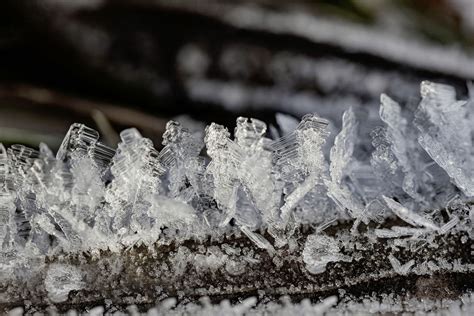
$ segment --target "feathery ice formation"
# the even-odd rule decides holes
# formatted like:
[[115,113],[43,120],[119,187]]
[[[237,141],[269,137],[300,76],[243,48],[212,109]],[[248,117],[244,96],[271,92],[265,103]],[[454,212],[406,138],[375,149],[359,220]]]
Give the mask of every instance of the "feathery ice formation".
[[[0,273],[7,276],[18,263],[74,253],[101,251],[116,253],[135,245],[151,246],[157,242],[180,244],[187,240],[203,241],[221,236],[242,235],[273,257],[283,246],[300,252],[299,256],[310,274],[322,274],[330,262],[350,262],[358,259],[340,250],[349,244],[350,239],[364,234],[372,240],[422,240],[428,244],[437,236],[463,231],[465,241],[473,239],[474,208],[471,201],[474,196],[474,99],[457,102],[454,88],[424,81],[421,85],[421,102],[412,114],[386,95],[381,96],[380,125],[370,133],[371,143],[359,131],[358,113],[349,108],[343,115],[343,124],[331,147],[329,141],[330,122],[313,114],[306,115],[298,125],[285,116],[279,116],[279,130],[256,119],[238,118],[233,140],[226,127],[213,123],[206,128],[204,140],[199,133],[192,133],[178,123],[170,121],[163,136],[163,149],[158,152],[150,141],[133,128],[120,132],[121,141],[115,150],[101,143],[98,132],[81,124],[72,125],[56,155],[44,144],[40,144],[39,151],[18,144],[6,149],[0,143]],[[65,301],[68,292],[85,287],[75,266],[59,265],[44,277],[48,296],[54,301]],[[352,225],[350,237],[338,239],[323,232],[329,226],[348,222]],[[414,268],[412,260],[404,264],[391,254],[387,259],[396,273],[405,275]],[[294,238],[295,231],[301,226],[314,227],[313,233],[303,240]],[[68,276],[69,282],[58,287],[62,275]],[[387,226],[388,220],[397,224]]]

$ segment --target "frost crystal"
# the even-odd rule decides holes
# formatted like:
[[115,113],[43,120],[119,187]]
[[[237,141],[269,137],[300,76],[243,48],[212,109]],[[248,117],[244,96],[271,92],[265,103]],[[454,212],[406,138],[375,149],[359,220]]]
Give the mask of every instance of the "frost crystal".
[[413,138],[410,138],[406,119],[401,115],[401,107],[393,100],[383,93],[381,97],[380,116],[387,128],[374,131],[374,145],[376,149],[372,156],[372,163],[382,179],[393,186],[394,193],[400,195],[395,188],[401,189],[412,198],[418,201],[425,201],[419,193],[421,185],[418,183],[420,176],[417,171],[418,167],[415,165],[418,161],[416,156],[417,152],[413,142]]
[[421,226],[430,229],[435,230],[439,229],[433,222],[426,218],[420,215],[415,213],[392,199],[385,196],[382,197],[392,211],[401,219],[407,223],[416,226]]
[[428,82],[424,81],[421,85],[422,100],[418,108],[416,115],[415,124],[420,131],[420,135],[418,140],[421,145],[436,163],[445,170],[455,184],[468,196],[474,196],[474,169],[473,138],[474,124],[472,124],[474,113],[472,109],[472,104],[465,101],[456,101],[455,90],[450,86]]
[[309,272],[313,274],[318,274],[323,272],[326,270],[326,266],[329,262],[346,261],[352,261],[351,257],[344,255],[340,252],[340,247],[335,239],[328,236],[322,235],[310,235],[307,239],[304,248],[302,256],[303,256],[303,260]]
[[367,223],[369,216],[366,212],[364,202],[364,197],[351,189],[347,179],[354,165],[352,159],[357,133],[357,124],[353,110],[351,108],[343,114],[343,124],[341,132],[336,136],[333,147],[330,152],[330,181],[325,181],[328,188],[328,195],[342,210],[347,209],[350,213],[352,217]]
[[[0,146],[0,275],[7,288],[23,282],[41,282],[36,291],[46,293],[51,302],[63,302],[76,292],[92,293],[85,282],[82,266],[105,265],[113,278],[127,272],[126,283],[138,276],[153,279],[164,275],[170,280],[171,292],[183,297],[179,284],[194,284],[192,295],[208,295],[226,291],[258,290],[267,283],[246,275],[257,266],[277,274],[284,270],[305,265],[304,277],[335,276],[334,265],[343,273],[359,263],[369,250],[384,252],[374,260],[384,261],[380,267],[404,275],[424,275],[442,271],[473,272],[473,266],[453,244],[466,251],[472,245],[474,214],[472,199],[474,195],[473,101],[456,101],[454,88],[424,81],[421,86],[422,100],[414,114],[382,94],[378,122],[382,125],[371,132],[372,142],[367,139],[372,125],[357,123],[363,113],[351,108],[343,114],[341,129],[332,142],[328,132],[337,128],[333,123],[314,114],[305,115],[298,125],[289,116],[277,115],[278,128],[269,128],[261,120],[238,117],[233,135],[223,126],[213,123],[202,132],[189,130],[177,122],[170,121],[163,136],[163,149],[159,152],[150,141],[133,128],[122,130],[117,150],[102,144],[98,132],[81,124],[72,124],[56,156],[44,143],[36,150],[22,145]],[[227,275],[227,288],[204,288],[200,275],[211,277]],[[313,291],[315,284],[302,284],[288,289],[283,293]],[[435,249],[444,255],[453,252],[455,256],[448,259],[434,254],[428,257],[425,249]],[[403,252],[404,265],[394,256],[395,252]],[[313,310],[303,301],[297,310]],[[271,290],[282,292],[279,283],[272,283]],[[22,290],[12,291],[4,297],[16,297]],[[247,311],[253,303],[249,301],[238,311]],[[252,278],[252,285],[234,285]],[[347,221],[353,226],[350,232],[344,232]],[[426,257],[422,260],[411,256],[415,253]],[[150,261],[154,264],[150,271],[145,267]],[[388,271],[382,271],[373,278],[382,277]],[[325,309],[336,302],[330,300]],[[94,281],[89,272],[88,281]]]

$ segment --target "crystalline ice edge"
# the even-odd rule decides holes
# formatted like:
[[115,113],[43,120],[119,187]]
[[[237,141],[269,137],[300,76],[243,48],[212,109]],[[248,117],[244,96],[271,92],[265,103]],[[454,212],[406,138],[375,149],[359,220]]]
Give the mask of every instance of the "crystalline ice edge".
[[[257,119],[238,117],[233,135],[223,126],[213,123],[206,128],[204,138],[173,121],[168,122],[163,138],[164,148],[160,151],[135,128],[120,132],[121,141],[115,150],[101,143],[98,131],[80,124],[72,124],[56,156],[44,143],[38,150],[14,144],[7,149],[0,143],[0,272],[8,274],[16,263],[33,258],[40,261],[54,254],[106,250],[116,252],[135,244],[151,246],[158,241],[180,244],[185,241],[234,235],[251,240],[256,248],[264,249],[278,262],[277,253],[284,247],[297,255],[310,274],[323,273],[329,264],[356,260],[342,250],[354,246],[355,235],[362,234],[374,240],[388,239],[396,247],[420,247],[433,241],[434,236],[463,231],[468,239],[473,237],[474,208],[471,204],[474,193],[473,101],[456,101],[454,88],[425,81],[421,85],[422,100],[413,115],[386,95],[381,96],[380,120],[371,140],[359,137],[359,113],[349,108],[343,115],[341,129],[332,142],[328,136],[331,122],[314,114],[307,114],[298,125],[291,118],[279,115],[280,132],[275,128],[269,133],[265,123]],[[236,275],[245,269],[246,262],[223,260],[235,252],[228,247],[225,254],[214,252],[200,261],[220,264]],[[401,264],[395,253],[387,258],[396,273],[405,274],[415,269],[434,271],[433,264],[415,265],[411,261]],[[328,227],[342,222],[352,222],[352,237],[326,235]],[[78,280],[75,284],[61,284],[64,291],[50,294],[59,300],[69,290],[82,287]],[[299,226],[311,227],[312,231],[306,239],[298,240],[293,236]],[[380,227],[388,219],[397,219],[397,225]],[[58,268],[61,273],[78,274],[63,268]],[[47,281],[56,282],[55,271]],[[360,154],[371,147],[372,152]]]
[[421,85],[421,90],[422,100],[415,115],[415,124],[420,131],[420,135],[418,139],[420,144],[437,164],[446,171],[458,188],[462,190],[467,196],[474,197],[474,159],[473,150],[474,146],[472,135],[474,128],[474,113],[469,107],[473,105],[465,101],[456,101],[455,90],[450,86],[424,81]]

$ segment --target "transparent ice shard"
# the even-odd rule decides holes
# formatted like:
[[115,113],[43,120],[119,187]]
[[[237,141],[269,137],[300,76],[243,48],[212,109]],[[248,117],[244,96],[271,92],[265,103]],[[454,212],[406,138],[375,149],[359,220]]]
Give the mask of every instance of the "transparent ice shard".
[[[274,248],[261,235],[251,232],[262,224],[262,220],[269,224],[277,214],[277,210],[280,199],[280,194],[276,188],[272,173],[272,160],[271,153],[264,147],[266,124],[258,120],[238,117],[235,132],[235,141],[230,140],[228,131],[217,125],[211,125],[206,130],[206,142],[209,156],[213,159],[207,167],[207,172],[212,176],[213,184],[213,197],[224,210],[223,216],[219,226],[224,226],[233,218],[244,233],[260,247],[270,250]],[[216,167],[219,162],[221,168]]]
[[440,227],[439,232],[441,234],[445,234],[455,227],[460,221],[459,217],[457,216],[453,216],[449,221],[442,226]]
[[245,226],[241,226],[240,228],[245,235],[260,248],[262,249],[266,249],[269,253],[273,253],[274,252],[274,248],[268,240],[261,235],[257,233],[253,232],[246,227]]
[[249,199],[258,211],[254,216],[254,221],[258,222],[259,217],[263,217],[265,221],[270,221],[275,218],[280,200],[281,194],[275,185],[275,181],[272,172],[272,161],[271,152],[266,149],[264,145],[267,140],[264,136],[267,130],[266,124],[258,119],[250,118],[238,117],[234,134],[236,143],[240,147],[242,155],[242,160],[239,167],[239,179],[248,194]]
[[180,195],[186,194],[186,183],[190,184],[193,192],[198,195],[203,192],[203,185],[201,182],[201,178],[204,172],[204,161],[198,156],[204,145],[202,139],[198,138],[199,134],[193,134],[187,129],[182,127],[180,123],[173,121],[169,121],[166,126],[166,130],[163,136],[163,145],[165,146],[159,154],[159,160],[168,173],[168,195],[172,197],[179,198],[190,199]]
[[365,206],[362,199],[357,193],[352,190],[346,182],[346,178],[350,175],[353,159],[353,153],[355,144],[355,140],[357,136],[357,124],[353,110],[351,108],[344,112],[342,129],[335,139],[334,144],[330,152],[330,166],[329,168],[330,180],[325,181],[328,191],[328,196],[343,210],[348,210],[352,217],[363,221],[367,223],[368,217],[365,211]]
[[357,128],[358,124],[355,118],[354,112],[351,108],[343,113],[343,123],[341,132],[336,136],[334,145],[331,151],[330,158],[331,162],[330,169],[330,174],[332,182],[339,184],[343,183],[344,176],[348,173],[346,169],[349,168],[353,154],[357,133]]
[[35,193],[36,182],[31,176],[30,169],[33,165],[35,160],[39,157],[39,152],[31,148],[21,145],[14,144],[7,151],[11,169],[11,180],[12,188],[16,193],[16,197],[15,201],[16,207],[16,212],[14,212],[14,223],[11,227],[12,238],[16,243],[23,244],[30,236],[31,228],[30,221],[34,216],[38,209],[37,201]]
[[382,196],[385,202],[393,212],[396,215],[401,219],[411,225],[416,226],[421,226],[433,230],[439,230],[438,226],[432,221],[410,210],[399,203],[393,199],[385,196]]
[[99,142],[99,134],[97,131],[82,124],[74,123],[70,128],[65,137],[57,153],[56,158],[59,160],[68,160],[73,155],[83,156],[86,155],[90,157],[100,167],[106,167],[109,163],[115,152],[114,150]]
[[420,144],[437,164],[446,171],[458,188],[462,190],[467,196],[474,196],[474,163],[472,131],[473,129],[473,118],[470,112],[466,101],[456,101],[455,91],[453,87],[441,84],[424,81],[421,85],[421,90],[422,100],[417,110],[414,123],[421,133],[418,139]]
[[238,180],[238,167],[242,159],[242,154],[238,145],[229,138],[230,134],[224,126],[213,123],[206,128],[205,144],[206,142],[207,153],[212,159],[207,168],[206,173],[212,176],[213,186],[213,196],[220,208],[224,210],[225,215],[220,225],[226,225],[235,214],[236,192],[236,183]]
[[[104,218],[98,209],[103,201],[106,190],[104,180],[111,160],[116,151],[99,142],[99,133],[95,130],[84,125],[75,123],[71,126],[62,143],[56,156],[57,161],[67,164],[64,168],[57,166],[63,170],[63,175],[69,173],[72,181],[66,185],[70,187],[70,194],[71,204],[68,212],[64,212],[64,208],[59,206],[54,209],[50,208],[49,212],[56,222],[61,228],[71,242],[76,246],[81,243],[78,231],[80,224],[72,224],[70,221],[73,217],[90,224],[95,222],[102,227],[109,226],[104,222]],[[67,178],[62,177],[67,182]]]
[[417,237],[428,233],[433,230],[422,228],[402,227],[398,226],[394,226],[390,228],[392,229],[375,229],[374,231],[375,235],[379,238],[391,238],[412,237]]
[[402,111],[400,105],[383,93],[380,98],[381,103],[380,108],[380,116],[386,127],[383,129],[374,132],[374,145],[376,149],[372,155],[372,163],[376,169],[380,172],[380,177],[385,183],[389,183],[393,186],[401,189],[412,198],[421,202],[426,202],[420,193],[421,187],[419,180],[421,176],[418,171],[419,167],[415,164],[421,160],[417,156],[417,149],[413,143],[413,137],[410,137],[407,120],[402,115]]

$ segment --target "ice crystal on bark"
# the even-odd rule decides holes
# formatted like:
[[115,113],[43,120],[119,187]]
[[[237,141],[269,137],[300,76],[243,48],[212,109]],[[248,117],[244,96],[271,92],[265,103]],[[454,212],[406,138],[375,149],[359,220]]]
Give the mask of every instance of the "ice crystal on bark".
[[[332,139],[328,132],[337,128],[330,121],[313,114],[305,115],[298,125],[292,117],[278,114],[277,125],[269,128],[261,120],[238,117],[233,135],[223,126],[213,123],[206,128],[204,138],[173,121],[168,122],[163,138],[163,150],[157,150],[151,141],[132,128],[122,131],[116,151],[101,143],[98,132],[81,124],[72,124],[56,156],[44,143],[37,150],[14,144],[8,150],[0,143],[0,273],[5,284],[27,280],[43,280],[37,290],[53,302],[65,301],[73,293],[87,290],[94,277],[80,265],[93,266],[92,262],[107,268],[111,278],[130,265],[139,264],[132,274],[154,280],[164,274],[173,280],[201,281],[188,279],[187,272],[191,268],[200,275],[238,277],[237,284],[257,266],[282,268],[302,265],[305,277],[324,275],[336,266],[349,270],[366,256],[366,251],[380,252],[380,243],[386,247],[380,257],[371,258],[382,269],[389,269],[403,276],[415,273],[420,275],[449,270],[464,273],[474,271],[474,264],[454,258],[450,261],[441,256],[448,254],[450,235],[459,234],[458,246],[472,244],[474,213],[471,199],[474,195],[473,101],[456,101],[454,89],[445,85],[423,82],[421,86],[422,99],[414,114],[383,94],[381,98],[379,127],[372,131],[371,141],[361,135],[364,124],[360,119],[361,113],[351,108],[343,114],[341,131]],[[122,259],[120,254],[143,245],[151,255]],[[209,295],[218,291],[240,291],[238,287],[207,289],[196,286],[194,295]],[[315,290],[312,283],[303,288],[273,286],[281,294]],[[438,248],[440,255],[413,257],[416,252]],[[330,226],[347,224],[352,228],[349,234],[343,229],[335,233]],[[148,265],[146,258],[160,258],[150,271],[139,265]],[[183,290],[165,282],[155,286],[168,286],[179,296]],[[5,297],[16,297],[21,291],[11,290]],[[87,254],[87,259],[72,259],[68,256]],[[167,247],[164,253],[156,252],[155,245]],[[298,310],[313,310],[303,302]],[[242,303],[242,311],[250,309],[251,304]]]
[[422,100],[415,115],[415,124],[420,131],[418,140],[420,144],[437,164],[446,171],[458,188],[462,190],[467,196],[474,197],[474,173],[473,136],[474,124],[472,124],[474,118],[473,101],[457,101],[455,90],[450,86],[428,82],[422,82],[421,87]]
[[351,257],[344,255],[340,252],[340,247],[337,241],[332,238],[328,236],[316,234],[317,235],[310,235],[306,241],[302,255],[307,268],[309,272],[316,274],[324,272],[326,268],[326,266],[329,262],[346,261],[351,261]]

